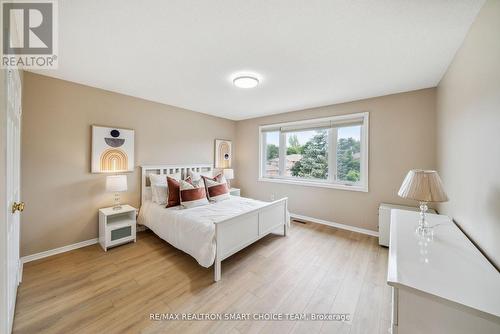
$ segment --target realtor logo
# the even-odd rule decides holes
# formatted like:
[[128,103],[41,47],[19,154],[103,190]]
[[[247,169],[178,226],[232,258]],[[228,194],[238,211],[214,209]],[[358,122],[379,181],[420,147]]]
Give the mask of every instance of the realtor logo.
[[41,1],[33,0],[29,2],[15,1],[2,1],[2,51],[1,68],[45,69],[52,69],[57,68],[57,13],[56,9],[57,3],[53,0],[47,0]]

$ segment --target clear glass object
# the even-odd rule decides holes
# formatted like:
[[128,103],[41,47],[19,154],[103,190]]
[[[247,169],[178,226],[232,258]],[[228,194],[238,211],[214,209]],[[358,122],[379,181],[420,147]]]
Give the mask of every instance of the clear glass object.
[[433,232],[433,228],[429,225],[426,219],[426,215],[428,210],[427,202],[420,202],[420,214],[419,225],[417,226],[416,233],[421,236],[432,236]]
[[114,203],[113,210],[118,210],[122,209],[122,207],[120,203],[120,193],[118,192],[116,192],[114,198]]

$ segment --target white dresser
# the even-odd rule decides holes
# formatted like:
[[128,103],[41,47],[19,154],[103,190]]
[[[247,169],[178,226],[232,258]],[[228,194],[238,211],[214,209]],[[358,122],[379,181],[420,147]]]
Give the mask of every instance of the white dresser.
[[435,226],[432,240],[421,239],[415,232],[420,213],[400,210],[391,210],[390,238],[388,272],[388,284],[393,287],[392,314],[392,333],[407,334],[419,333],[432,334],[465,334],[500,333],[500,274],[447,216],[428,214],[428,220],[431,226]]

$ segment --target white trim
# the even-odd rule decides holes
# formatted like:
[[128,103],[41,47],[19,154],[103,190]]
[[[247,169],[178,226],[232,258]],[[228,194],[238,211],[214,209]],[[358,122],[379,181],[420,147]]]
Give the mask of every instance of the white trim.
[[274,129],[278,132],[281,127],[296,125],[309,124],[321,123],[326,122],[332,122],[330,121],[336,122],[345,121],[358,118],[363,119],[367,116],[368,112],[358,112],[360,113],[345,114],[326,117],[301,120],[294,121],[281,123],[270,124],[264,125],[259,126],[259,130]]
[[[5,100],[1,101],[2,107],[0,107],[0,182],[2,186],[0,190],[0,214],[1,220],[0,229],[0,333],[10,333],[9,321],[7,321],[8,307],[8,297],[7,293],[8,279],[8,263],[7,240],[8,226],[6,223],[8,220],[8,215],[7,194],[5,186],[7,179],[6,175],[7,159],[6,141],[7,137],[6,125],[7,123],[7,104]],[[3,84],[4,86],[2,94],[6,93],[8,82],[8,71],[3,72],[4,77]]]
[[341,229],[359,233],[376,237],[380,236],[378,235],[380,234],[376,231],[366,229],[334,222],[324,220],[310,217],[296,214],[292,213],[290,213],[290,217],[293,219],[294,218],[298,220],[302,220],[308,222],[316,223],[329,226],[335,227]]
[[[16,153],[22,148],[17,141],[21,139],[22,128],[21,124],[22,106],[22,90],[20,76],[20,70],[16,69],[9,69],[4,72],[3,92],[5,99],[0,103],[3,105],[0,116],[0,181],[2,185],[0,192],[0,216],[2,216],[0,230],[0,333],[12,333],[16,303],[16,297],[10,295],[16,293],[19,282],[19,252],[18,252],[20,240],[12,240],[17,249],[12,255],[9,243],[9,232],[16,234],[20,231],[10,231],[11,219],[16,219],[11,212],[11,206],[13,201],[19,202],[21,197],[21,191],[19,184],[21,176],[20,169],[20,157],[18,154],[9,155],[12,148]],[[19,137],[11,138],[8,136],[16,136],[9,131],[7,125],[11,116],[13,121],[18,122]],[[15,291],[10,291],[11,287],[9,284],[10,275],[15,275],[17,283],[15,287]],[[19,230],[20,219],[19,214],[15,214],[19,220],[17,223],[12,222],[12,229]],[[19,159],[12,162],[14,164],[12,173],[9,172],[9,168],[10,158]],[[17,267],[12,269],[9,265],[14,260],[18,262]],[[7,147],[7,144],[11,142],[14,138],[12,147]],[[12,195],[11,193],[14,188],[17,193]],[[15,237],[20,238],[20,233]],[[17,173],[17,178],[13,177]]]
[[[328,154],[328,182],[333,183],[335,182],[337,175],[337,158],[336,154],[332,154]],[[329,130],[328,128],[328,147],[335,147],[335,152],[337,151],[337,147],[338,133],[337,129],[330,128]],[[330,153],[330,149],[329,148],[329,153]]]
[[361,140],[360,155],[360,183],[366,187],[366,191],[368,191],[369,179],[369,160],[370,162],[369,155],[369,112],[364,112],[364,121],[362,127],[361,135],[360,142]]
[[291,184],[305,186],[325,188],[330,188],[335,189],[346,190],[362,192],[368,192],[368,187],[364,185],[355,185],[336,183],[332,182],[310,181],[299,179],[277,178],[272,178],[260,177],[257,181],[264,182],[278,183]]
[[21,258],[21,263],[25,263],[37,260],[58,254],[66,252],[80,248],[96,244],[98,243],[98,238],[88,240],[69,245],[64,246],[46,251],[26,256]]

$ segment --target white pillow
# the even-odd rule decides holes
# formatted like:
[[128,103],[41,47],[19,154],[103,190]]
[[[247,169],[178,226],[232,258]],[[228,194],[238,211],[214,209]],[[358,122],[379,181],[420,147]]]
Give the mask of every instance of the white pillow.
[[178,182],[181,178],[181,174],[179,171],[178,173],[158,175],[159,174],[151,174],[149,175],[152,191],[152,198],[153,202],[160,204],[166,204],[167,202],[168,195],[167,176],[176,179]]
[[188,170],[188,177],[190,176],[193,183],[193,184],[197,184],[201,181],[201,177],[203,176],[211,178],[213,178],[213,171],[201,172],[200,173],[191,171],[192,170]]

